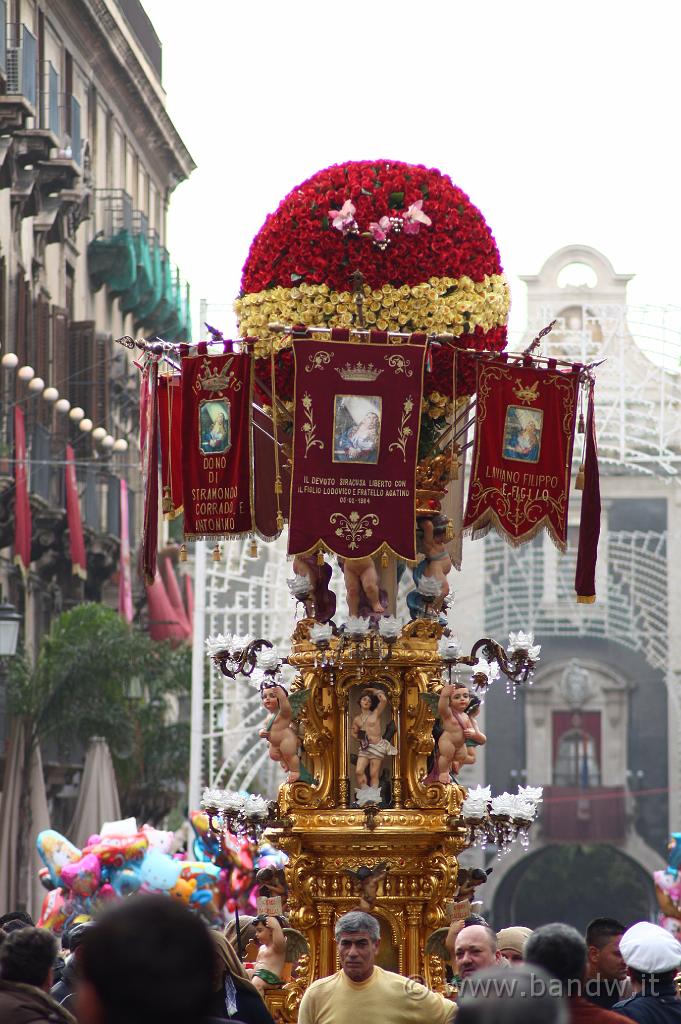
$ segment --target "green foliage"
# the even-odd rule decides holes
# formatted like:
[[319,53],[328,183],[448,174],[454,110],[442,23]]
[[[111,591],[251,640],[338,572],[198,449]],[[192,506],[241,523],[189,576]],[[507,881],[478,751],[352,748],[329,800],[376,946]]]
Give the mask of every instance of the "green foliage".
[[190,696],[191,652],[187,646],[175,649],[164,643],[153,642],[146,634],[130,629],[116,612],[98,604],[83,604],[59,616],[44,640],[33,668],[24,659],[15,659],[9,682],[9,712],[26,716],[37,741],[56,740],[63,751],[78,743],[85,747],[92,736],[103,736],[109,744],[114,760],[123,812],[156,824],[177,801],[188,773],[189,731],[187,723],[175,720],[179,699]]

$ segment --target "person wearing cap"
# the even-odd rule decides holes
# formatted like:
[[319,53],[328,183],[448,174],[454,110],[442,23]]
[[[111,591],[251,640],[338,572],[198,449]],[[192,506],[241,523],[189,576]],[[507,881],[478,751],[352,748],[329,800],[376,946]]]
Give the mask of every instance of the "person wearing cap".
[[674,981],[675,976],[681,966],[681,943],[669,932],[657,925],[647,922],[639,922],[626,931],[620,941],[620,950],[627,967],[635,995],[615,1004],[614,1010],[626,1018],[645,1024],[681,1024],[681,1000],[677,996]]
[[524,962],[524,949],[526,941],[532,935],[532,930],[523,926],[512,926],[500,930],[497,934],[497,946],[500,956],[512,965],[518,964]]

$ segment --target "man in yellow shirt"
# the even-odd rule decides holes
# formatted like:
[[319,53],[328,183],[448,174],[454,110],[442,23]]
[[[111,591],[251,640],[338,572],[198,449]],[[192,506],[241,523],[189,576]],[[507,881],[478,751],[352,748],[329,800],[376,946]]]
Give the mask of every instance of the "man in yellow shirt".
[[333,975],[317,980],[306,991],[300,1005],[298,1024],[347,1024],[352,1021],[384,1021],[397,1024],[450,1024],[456,1011],[455,1005],[440,995],[407,977],[386,971],[374,964],[379,945],[380,931],[378,921],[370,915],[361,911],[352,911],[337,919],[335,935],[342,970]]

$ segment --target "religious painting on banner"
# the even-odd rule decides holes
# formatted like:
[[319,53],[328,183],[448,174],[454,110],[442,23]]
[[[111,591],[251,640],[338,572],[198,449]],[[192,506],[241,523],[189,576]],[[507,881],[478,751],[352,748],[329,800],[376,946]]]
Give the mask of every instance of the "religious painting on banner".
[[415,518],[415,475],[418,450],[425,353],[425,344],[358,343],[332,339],[327,342],[296,337],[293,342],[295,366],[293,459],[289,527],[289,555],[325,550],[346,558],[360,558],[380,553],[391,553],[410,562],[416,559]]
[[478,365],[475,438],[470,483],[463,527],[475,537],[482,536],[492,527],[514,546],[531,539],[545,528],[561,551],[567,549],[567,518],[576,411],[581,367],[575,366],[563,373],[552,360],[545,367],[511,363],[502,357]]
[[197,351],[181,346],[182,386],[181,393],[182,437],[182,505],[184,512],[184,534],[186,539],[237,537],[253,532],[251,449],[252,358],[247,352],[207,355],[203,346]]

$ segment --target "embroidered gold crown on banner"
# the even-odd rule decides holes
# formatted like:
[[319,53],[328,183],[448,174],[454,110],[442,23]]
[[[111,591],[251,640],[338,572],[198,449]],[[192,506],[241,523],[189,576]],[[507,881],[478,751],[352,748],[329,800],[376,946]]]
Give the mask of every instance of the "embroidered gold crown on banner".
[[523,386],[521,379],[516,378],[516,388],[514,389],[514,393],[519,401],[530,404],[539,398],[538,389],[538,381],[535,381],[531,387]]
[[210,392],[215,392],[223,390],[228,387],[233,376],[233,372],[227,373],[227,372],[233,360],[233,356],[225,364],[221,370],[215,368],[212,372],[210,365],[206,359],[203,364],[204,370],[203,376],[199,376],[198,381],[201,388]]
[[337,371],[342,378],[347,381],[374,381],[384,371],[375,367],[373,363],[367,364],[366,365],[361,362],[351,365],[348,361],[343,368],[337,368]]

